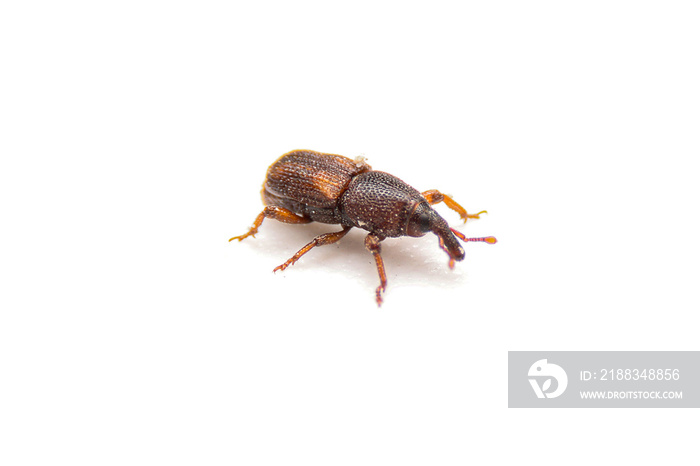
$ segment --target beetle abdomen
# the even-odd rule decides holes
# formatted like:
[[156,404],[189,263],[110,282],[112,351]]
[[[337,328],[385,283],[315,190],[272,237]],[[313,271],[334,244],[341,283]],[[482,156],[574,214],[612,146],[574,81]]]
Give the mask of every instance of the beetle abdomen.
[[372,169],[369,165],[360,160],[356,161],[339,155],[321,153],[307,150],[297,150],[285,154],[272,164],[268,170],[263,191],[263,198],[266,204],[281,200],[288,204],[293,205],[308,206],[305,208],[335,209],[340,195],[344,192],[352,178],[358,174]]

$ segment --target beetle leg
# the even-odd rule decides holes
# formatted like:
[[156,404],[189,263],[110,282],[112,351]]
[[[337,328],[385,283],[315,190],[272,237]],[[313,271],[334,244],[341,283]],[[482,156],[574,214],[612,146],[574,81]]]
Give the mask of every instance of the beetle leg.
[[317,246],[321,246],[331,244],[336,242],[343,238],[352,227],[344,227],[342,231],[324,234],[316,237],[309,243],[302,248],[293,256],[283,264],[275,268],[273,272],[286,269],[290,265],[292,265],[311,249]]
[[255,236],[260,226],[265,218],[271,218],[284,223],[297,224],[304,224],[312,222],[311,219],[304,217],[284,208],[276,206],[266,206],[262,212],[257,217],[253,225],[247,233],[243,235],[232,237],[229,242],[235,239],[241,241],[249,236]]
[[449,258],[448,266],[450,269],[454,269],[455,261],[452,257],[449,250],[448,250],[442,237],[443,236],[438,236],[439,242],[439,247],[448,254]]
[[449,196],[444,194],[437,190],[433,189],[434,190],[429,190],[422,193],[423,197],[432,205],[442,202],[444,202],[447,207],[459,214],[461,219],[466,223],[468,218],[479,219],[480,214],[488,212],[484,210],[476,214],[468,214],[466,210]]
[[384,239],[374,234],[371,233],[367,235],[365,242],[365,246],[367,250],[373,254],[376,264],[380,280],[380,285],[376,290],[376,300],[379,307],[382,303],[382,293],[386,290],[387,280],[383,261],[381,255],[380,256],[381,250],[380,242]]

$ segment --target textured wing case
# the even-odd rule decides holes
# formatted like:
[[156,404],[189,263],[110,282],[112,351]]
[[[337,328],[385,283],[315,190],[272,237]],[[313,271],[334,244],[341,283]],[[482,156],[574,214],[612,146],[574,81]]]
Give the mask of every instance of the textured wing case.
[[280,202],[290,207],[295,211],[301,210],[305,213],[316,208],[325,210],[330,209],[335,209],[339,198],[345,190],[353,177],[360,173],[371,170],[370,166],[361,161],[356,161],[343,156],[304,150],[297,150],[285,154],[269,167],[263,189],[263,199],[267,205]]

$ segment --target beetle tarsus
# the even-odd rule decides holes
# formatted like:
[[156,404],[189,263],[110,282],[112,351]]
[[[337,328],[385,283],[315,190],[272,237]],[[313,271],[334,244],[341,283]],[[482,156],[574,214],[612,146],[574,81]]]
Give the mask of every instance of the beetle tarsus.
[[233,237],[228,241],[230,242],[236,239],[240,241],[250,236],[254,237],[265,218],[270,218],[284,223],[297,224],[302,224],[309,223],[313,220],[297,214],[285,208],[277,206],[271,205],[264,208],[264,209],[257,217],[249,231],[243,235]]
[[468,219],[479,219],[481,214],[488,212],[484,210],[476,214],[468,214],[466,210],[450,196],[442,193],[439,190],[433,189],[421,193],[430,205],[432,205],[444,202],[447,207],[459,214],[464,223],[466,223]]
[[481,214],[485,214],[489,213],[485,210],[483,210],[475,214],[466,214],[463,218],[465,224],[467,220],[467,218],[478,219],[479,219]]
[[382,306],[381,305],[383,302],[382,294],[385,290],[385,288],[380,285],[376,290],[376,301],[378,306]]
[[295,261],[292,261],[291,259],[286,262],[278,266],[273,269],[273,273],[277,273],[276,272],[285,270],[289,265],[293,265]]
[[257,233],[257,228],[251,228],[246,234],[238,236],[233,237],[228,240],[230,242],[234,240],[238,240],[239,242],[248,237],[251,236],[254,238]]
[[382,257],[381,256],[381,249],[380,242],[385,238],[382,238],[377,235],[371,233],[367,235],[365,242],[365,246],[367,250],[373,254],[380,279],[380,285],[376,290],[376,297],[377,305],[380,307],[383,301],[382,297],[382,293],[386,290],[387,282],[386,274]]

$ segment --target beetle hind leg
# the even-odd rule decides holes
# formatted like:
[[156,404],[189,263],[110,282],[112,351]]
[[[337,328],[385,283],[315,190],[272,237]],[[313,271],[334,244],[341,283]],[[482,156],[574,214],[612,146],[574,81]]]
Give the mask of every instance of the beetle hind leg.
[[298,251],[297,253],[284,263],[274,269],[273,272],[284,270],[289,266],[292,265],[313,248],[319,246],[332,244],[343,238],[352,227],[344,227],[342,231],[329,233],[317,236],[313,240]]
[[380,280],[380,285],[376,290],[376,300],[379,307],[383,303],[382,294],[386,289],[387,283],[386,274],[382,257],[381,256],[381,248],[380,243],[383,239],[371,233],[367,235],[365,242],[365,246],[367,250],[373,254],[377,268]]
[[442,202],[444,202],[447,207],[459,214],[461,219],[466,223],[467,219],[479,219],[481,214],[488,212],[485,210],[481,211],[476,214],[468,214],[466,210],[462,206],[449,196],[440,192],[440,191],[433,189],[421,193],[428,203],[432,205]]
[[262,212],[257,217],[253,225],[248,232],[242,235],[233,237],[229,239],[229,242],[236,240],[241,241],[249,236],[253,236],[254,237],[265,218],[271,218],[284,223],[297,224],[304,224],[312,222],[312,220],[306,217],[304,217],[282,207],[274,206],[266,206]]

